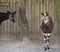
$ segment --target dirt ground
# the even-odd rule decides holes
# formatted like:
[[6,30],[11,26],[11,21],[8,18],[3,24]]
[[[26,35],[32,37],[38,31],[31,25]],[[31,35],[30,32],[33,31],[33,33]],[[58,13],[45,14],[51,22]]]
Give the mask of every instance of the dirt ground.
[[[44,52],[43,45],[43,43],[30,42],[32,41],[28,39],[30,38],[25,37],[24,36],[23,41],[1,41],[0,44],[0,52]],[[60,52],[60,45],[56,44],[52,44],[54,45],[50,45],[51,51],[52,52]]]

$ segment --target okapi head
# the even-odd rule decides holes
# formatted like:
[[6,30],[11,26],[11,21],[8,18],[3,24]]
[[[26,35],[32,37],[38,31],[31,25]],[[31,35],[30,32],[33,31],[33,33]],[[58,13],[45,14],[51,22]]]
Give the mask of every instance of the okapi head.
[[14,16],[16,12],[17,11],[12,12],[9,11],[5,12],[0,12],[0,24],[4,21],[8,19],[9,19],[13,22],[15,22]]
[[45,14],[41,13],[41,21],[47,26],[51,25],[50,24],[50,18],[48,13],[46,12]]
[[51,20],[49,14],[46,12],[44,15],[44,22],[47,27],[51,26],[50,25]]
[[13,12],[7,11],[8,16],[9,14],[9,19],[14,22],[15,22],[14,17],[16,13],[16,11]]

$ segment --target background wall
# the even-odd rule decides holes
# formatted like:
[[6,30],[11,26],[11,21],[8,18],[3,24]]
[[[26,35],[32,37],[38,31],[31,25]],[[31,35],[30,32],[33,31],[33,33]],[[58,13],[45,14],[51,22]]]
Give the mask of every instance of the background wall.
[[[15,40],[13,39],[18,40],[20,40],[18,41],[23,40],[23,36],[27,36],[31,39],[30,40],[38,42],[42,42],[43,38],[42,35],[43,37],[42,32],[39,25],[40,21],[40,13],[43,12],[49,12],[49,14],[52,18],[54,22],[54,28],[52,33],[51,40],[54,40],[50,42],[55,43],[57,43],[58,44],[60,40],[59,36],[60,37],[59,33],[60,35],[60,23],[59,25],[60,21],[60,17],[59,19],[60,13],[60,6],[59,8],[60,3],[59,2],[60,0],[10,0],[12,1],[8,0],[4,0],[4,2],[3,1],[3,0],[0,1],[1,3],[0,4],[0,11],[6,12],[7,10],[11,11],[15,11],[16,9],[17,12],[15,16],[15,20],[16,22],[14,24],[9,20],[2,22],[0,29],[2,30],[0,32],[1,36],[1,40],[3,39],[5,39],[3,40],[8,39],[6,40],[11,39]],[[2,3],[1,5],[2,2],[6,4],[3,5]]]

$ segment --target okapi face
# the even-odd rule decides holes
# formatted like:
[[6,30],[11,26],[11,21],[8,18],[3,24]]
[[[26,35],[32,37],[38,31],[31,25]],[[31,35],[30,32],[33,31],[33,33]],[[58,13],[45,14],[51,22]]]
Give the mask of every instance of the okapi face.
[[44,22],[47,27],[51,26],[50,25],[50,20],[49,16],[47,17],[45,17]]
[[15,22],[14,17],[14,16],[16,13],[16,11],[12,12],[7,11],[8,15],[9,15],[9,19],[14,22]]
[[44,15],[44,21],[45,25],[49,27],[50,25],[50,17],[48,12],[45,12]]
[[7,13],[5,12],[0,12],[0,24],[4,21],[8,19],[9,19],[13,22],[15,22],[14,17],[14,16],[16,12],[15,10],[15,12],[11,12],[7,11]]

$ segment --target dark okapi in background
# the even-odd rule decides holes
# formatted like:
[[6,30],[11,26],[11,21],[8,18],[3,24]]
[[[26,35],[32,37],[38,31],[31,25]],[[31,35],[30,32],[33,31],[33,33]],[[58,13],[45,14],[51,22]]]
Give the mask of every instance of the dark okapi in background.
[[22,23],[27,25],[28,24],[26,16],[26,11],[24,7],[19,7],[19,12],[22,22]]
[[28,30],[28,21],[26,17],[26,9],[23,7],[19,7],[19,13],[21,21],[22,30],[23,32],[27,32]]
[[6,12],[0,12],[0,24],[4,21],[8,19],[10,19],[13,23],[14,21],[15,23],[14,16],[16,12],[17,11],[12,12],[8,11]]
[[[26,9],[25,8],[20,6],[19,9],[19,13],[21,21],[21,25],[20,25],[22,29],[22,34],[23,34],[28,33],[29,29],[28,22],[26,15]],[[28,35],[29,34],[27,34],[27,35]]]

